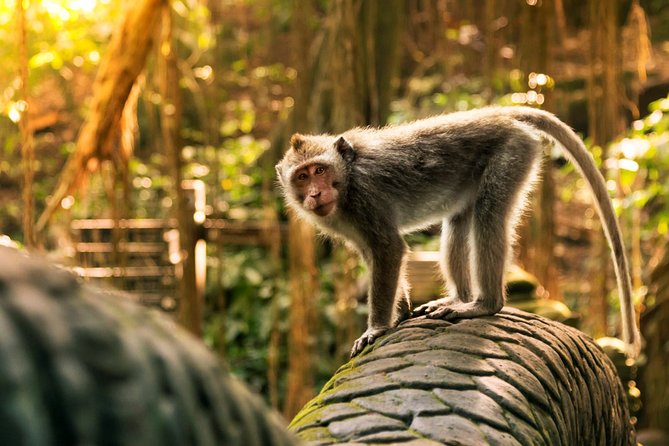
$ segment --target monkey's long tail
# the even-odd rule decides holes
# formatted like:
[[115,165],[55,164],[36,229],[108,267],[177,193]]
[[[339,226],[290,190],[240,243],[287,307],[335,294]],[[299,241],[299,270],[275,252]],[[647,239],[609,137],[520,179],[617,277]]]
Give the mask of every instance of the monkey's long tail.
[[593,159],[581,139],[572,129],[550,113],[526,107],[509,107],[510,114],[516,119],[529,124],[556,139],[566,150],[570,157],[590,186],[595,198],[596,207],[603,224],[604,232],[614,257],[614,266],[619,292],[622,318],[623,338],[627,345],[627,355],[633,358],[637,357],[640,351],[641,344],[640,335],[636,322],[636,318],[633,306],[632,290],[627,257],[623,243],[622,235],[617,218],[607,191],[604,178],[596,166]]

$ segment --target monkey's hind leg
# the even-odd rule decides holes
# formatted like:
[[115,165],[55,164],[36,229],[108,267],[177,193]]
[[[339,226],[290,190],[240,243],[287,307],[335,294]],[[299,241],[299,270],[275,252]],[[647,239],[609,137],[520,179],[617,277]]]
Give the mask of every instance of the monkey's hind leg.
[[431,301],[418,307],[414,310],[413,315],[418,316],[432,313],[442,308],[450,307],[460,302],[468,302],[472,299],[470,269],[469,237],[472,218],[472,208],[468,208],[463,212],[451,218],[444,219],[442,227],[441,242],[441,256],[440,267],[446,286],[446,297]]
[[509,141],[490,161],[482,177],[474,204],[469,236],[471,261],[469,262],[473,283],[474,300],[457,302],[452,301],[442,303],[439,307],[432,306],[430,312],[426,312],[426,317],[448,320],[460,318],[469,318],[495,314],[504,306],[506,295],[504,280],[504,273],[511,250],[511,246],[519,208],[524,204],[526,194],[532,182],[540,147],[535,139],[521,137]]
[[404,270],[402,270],[400,277],[397,296],[396,299],[396,312],[393,324],[395,326],[408,319],[412,316],[412,306],[410,298],[410,285],[406,279]]

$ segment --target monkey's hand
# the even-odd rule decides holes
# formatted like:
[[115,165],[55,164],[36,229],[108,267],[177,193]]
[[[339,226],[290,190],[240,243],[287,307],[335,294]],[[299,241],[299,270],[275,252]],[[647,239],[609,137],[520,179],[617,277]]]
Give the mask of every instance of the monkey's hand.
[[357,355],[368,345],[373,344],[375,340],[384,334],[390,327],[369,327],[353,344],[351,352],[351,358]]

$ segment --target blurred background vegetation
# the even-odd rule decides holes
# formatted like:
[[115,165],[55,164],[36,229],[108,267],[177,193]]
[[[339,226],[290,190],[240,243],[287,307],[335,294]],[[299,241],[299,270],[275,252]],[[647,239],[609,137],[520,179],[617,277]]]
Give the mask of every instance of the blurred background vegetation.
[[[669,160],[669,0],[133,0],[5,0],[0,6],[0,130],[0,234],[3,242],[43,252],[76,270],[85,278],[132,291],[143,302],[171,313],[225,358],[232,371],[251,384],[290,418],[339,366],[365,323],[364,270],[355,256],[287,216],[274,184],[274,168],[292,132],[339,132],[356,125],[384,125],[438,113],[495,104],[525,104],[551,110],[583,135],[606,177],[626,235],[646,350],[630,380],[636,413],[641,427],[662,429],[669,416],[669,263],[667,255]],[[557,148],[547,150],[542,184],[535,193],[518,248],[518,264],[537,278],[528,307],[574,324],[598,338],[618,333],[617,300],[609,257],[587,189]],[[426,298],[435,293],[431,256],[416,256],[412,265],[414,288]],[[408,238],[415,252],[430,252],[438,246],[438,227]]]

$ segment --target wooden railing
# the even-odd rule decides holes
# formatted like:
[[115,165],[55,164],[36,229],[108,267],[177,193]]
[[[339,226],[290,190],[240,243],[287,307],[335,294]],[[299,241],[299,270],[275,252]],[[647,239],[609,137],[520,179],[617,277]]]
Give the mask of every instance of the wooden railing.
[[[178,282],[180,275],[180,261],[177,219],[122,219],[116,222],[112,219],[80,219],[71,221],[71,232],[75,253],[74,269],[81,277],[130,292],[142,303],[170,312],[175,310],[178,304]],[[284,231],[282,227],[271,226],[261,221],[234,221],[222,219],[207,219],[200,225],[195,225],[191,228],[195,233],[195,239],[201,239],[216,245],[241,246],[268,245],[274,238],[276,231]],[[195,258],[195,262],[206,262],[206,259]]]

